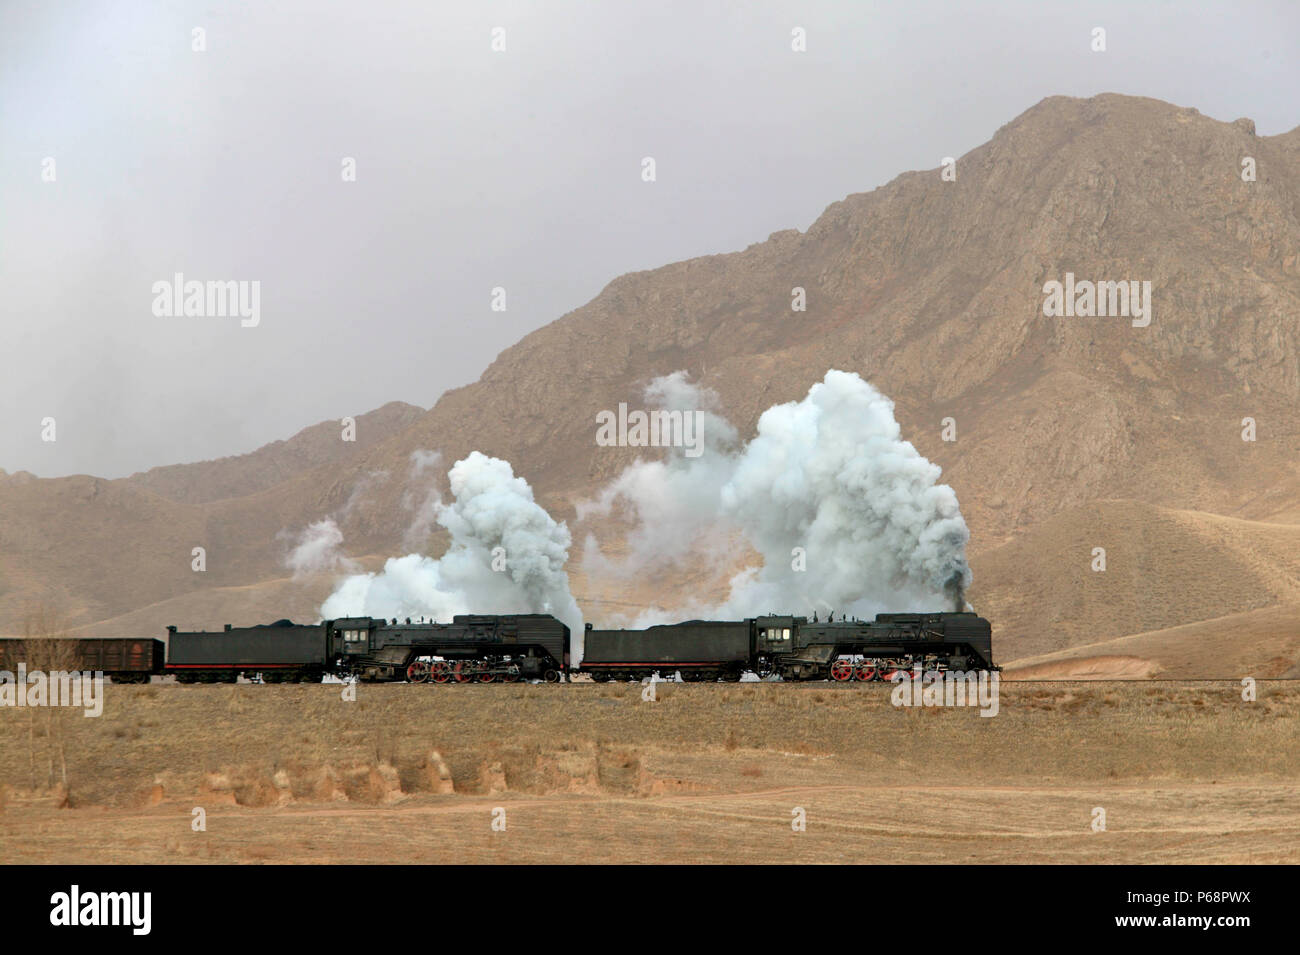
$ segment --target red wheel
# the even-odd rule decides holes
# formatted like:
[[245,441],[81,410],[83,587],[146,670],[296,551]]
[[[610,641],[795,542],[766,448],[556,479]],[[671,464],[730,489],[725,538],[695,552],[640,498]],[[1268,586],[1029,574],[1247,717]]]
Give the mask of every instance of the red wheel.
[[409,665],[406,672],[407,680],[412,683],[423,683],[429,681],[431,669],[429,662],[417,660]]
[[855,676],[858,681],[867,682],[873,681],[877,675],[877,668],[873,665],[866,663],[862,663],[858,665]]
[[485,669],[477,675],[478,682],[486,684],[491,683],[496,679],[495,674],[490,671]]
[[473,682],[475,675],[472,668],[472,663],[469,667],[463,662],[457,662],[454,666],[453,671],[453,675],[456,682],[461,683]]
[[518,668],[511,666],[501,678],[503,682],[511,683],[519,680],[520,676]]
[[432,664],[431,671],[431,678],[434,683],[444,684],[450,681],[453,675],[451,665],[446,661],[436,661]]
[[890,667],[888,668],[881,668],[879,672],[879,677],[882,681],[889,682],[893,681],[895,674],[906,671],[901,671],[896,668]]
[[853,664],[847,660],[839,659],[834,662],[831,667],[831,676],[834,680],[841,681],[846,681],[852,678],[854,671]]

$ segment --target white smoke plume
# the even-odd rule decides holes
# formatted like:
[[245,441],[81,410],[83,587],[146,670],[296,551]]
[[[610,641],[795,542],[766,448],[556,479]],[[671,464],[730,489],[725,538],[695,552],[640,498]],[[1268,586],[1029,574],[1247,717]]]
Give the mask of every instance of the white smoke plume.
[[371,471],[357,481],[344,505],[336,512],[339,519],[348,519],[359,507],[372,505],[374,500],[366,496],[374,489],[388,479],[388,471]]
[[[870,617],[879,611],[953,610],[971,580],[964,549],[970,535],[951,487],[937,483],[942,471],[902,439],[891,401],[856,374],[832,370],[800,401],[770,407],[759,419],[756,438],[740,447],[733,428],[711,414],[705,425],[706,453],[691,459],[675,449],[665,461],[637,461],[580,511],[579,516],[625,508],[634,521],[624,573],[665,567],[719,546],[739,532],[763,556],[763,564],[733,578],[729,597],[719,606],[698,605],[642,615],[637,625],[680,619],[686,614],[736,619],[768,612],[805,613],[816,610]],[[672,402],[674,408],[706,407],[714,402],[711,393],[691,386],[681,373],[654,382],[646,399]]]
[[565,523],[555,521],[534,499],[532,489],[524,479],[515,476],[510,463],[475,451],[452,467],[448,475],[453,502],[431,501],[436,521],[450,533],[451,543],[440,559],[415,553],[387,560],[381,572],[353,575],[342,581],[320,608],[323,619],[351,616],[399,617],[428,616],[443,622],[461,613],[550,613],[563,621],[580,641],[583,618],[571,593],[565,567],[572,538]]
[[687,457],[682,448],[672,448],[666,460],[636,462],[605,488],[594,501],[577,503],[577,515],[580,522],[591,514],[608,514],[620,501],[629,506],[637,525],[626,541],[628,556],[621,568],[604,559],[593,536],[585,539],[583,564],[596,573],[632,574],[663,569],[712,542],[725,547],[722,538],[701,533],[717,520],[721,490],[730,477],[739,437],[734,427],[716,412],[720,400],[714,391],[691,384],[682,370],[653,380],[644,392],[648,405],[669,410],[702,411],[702,450],[699,456]]
[[403,507],[414,512],[415,518],[403,534],[403,546],[412,551],[420,549],[427,544],[428,536],[433,529],[442,500],[436,482],[436,474],[442,459],[441,452],[416,449],[410,456],[411,465],[408,477],[408,485],[402,495],[401,502]]
[[285,561],[295,578],[307,575],[338,571],[351,572],[356,569],[355,563],[347,559],[339,550],[344,537],[333,518],[326,518],[308,525],[297,537],[297,541]]
[[338,525],[338,521],[348,519],[358,508],[373,504],[368,494],[388,477],[386,471],[371,471],[357,480],[345,503],[331,515],[313,523],[297,533],[285,529],[276,534],[276,539],[292,542],[291,549],[284,559],[285,565],[292,571],[295,578],[316,574],[331,573],[354,573],[360,568],[342,553],[341,546],[344,536]]

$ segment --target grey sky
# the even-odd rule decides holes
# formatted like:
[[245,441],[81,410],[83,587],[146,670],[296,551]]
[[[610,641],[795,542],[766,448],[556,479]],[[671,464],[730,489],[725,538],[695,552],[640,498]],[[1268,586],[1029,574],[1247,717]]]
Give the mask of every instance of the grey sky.
[[[73,3],[2,0],[0,25],[0,468],[47,476],[83,472],[115,477],[152,466],[245,452],[320,420],[362,413],[396,398],[429,407],[443,390],[472,381],[504,346],[592,298],[614,276],[702,254],[739,250],[781,228],[806,228],[830,202],[971,149],[1042,97],[1111,91],[1162,98],[1224,120],[1250,115],[1265,136],[1300,125],[1300,3],[1069,3],[645,2],[345,2]],[[238,318],[155,318],[151,285],[178,272],[189,278],[261,281],[261,325],[242,329]],[[1092,27],[1107,29],[1107,53],[1089,51]],[[508,312],[490,311],[492,287],[507,288]],[[656,158],[658,182],[640,180],[641,157]],[[807,53],[791,52],[791,29],[807,29]],[[342,157],[356,157],[357,182],[342,182]],[[57,418],[57,442],[40,440],[44,417]],[[489,49],[494,26],[506,28],[506,52]],[[192,28],[206,29],[207,51],[191,51]],[[41,182],[43,158],[55,158],[56,182]]]

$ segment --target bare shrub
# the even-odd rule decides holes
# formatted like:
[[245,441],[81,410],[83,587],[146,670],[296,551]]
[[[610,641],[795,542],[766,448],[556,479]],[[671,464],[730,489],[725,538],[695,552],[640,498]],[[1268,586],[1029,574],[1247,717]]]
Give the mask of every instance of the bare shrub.
[[[51,789],[57,785],[68,786],[67,753],[67,723],[70,713],[66,706],[27,707],[29,764],[29,787]],[[71,638],[61,619],[47,607],[42,606],[24,616],[22,647],[11,647],[10,654],[16,662],[24,663],[28,672],[41,671],[48,675],[58,671],[78,670],[80,659],[77,642]],[[25,687],[16,687],[18,692],[25,692]]]

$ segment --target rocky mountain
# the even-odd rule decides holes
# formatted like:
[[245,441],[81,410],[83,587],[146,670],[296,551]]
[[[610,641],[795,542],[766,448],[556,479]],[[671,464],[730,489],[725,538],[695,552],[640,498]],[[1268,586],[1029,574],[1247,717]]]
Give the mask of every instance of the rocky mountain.
[[[1030,109],[957,161],[951,182],[938,169],[905,173],[886,185],[832,204],[806,232],[780,231],[740,252],[704,257],[616,278],[593,300],[505,350],[475,384],[447,393],[428,412],[393,404],[358,419],[358,441],[345,445],[332,421],[246,456],[153,470],[124,479],[0,477],[0,630],[13,629],[34,601],[55,605],[71,623],[92,629],[255,622],[273,605],[310,617],[329,581],[292,579],[284,566],[291,535],[326,515],[336,518],[349,554],[372,562],[410,546],[412,453],[437,450],[445,467],[474,449],[509,459],[551,512],[616,551],[618,527],[575,522],[575,506],[630,464],[639,450],[595,445],[596,412],[642,401],[649,380],[682,369],[719,394],[724,412],[745,436],[771,404],[798,398],[831,367],[857,372],[895,400],[905,437],[945,471],[972,529],[973,603],[995,621],[1007,660],[1299,602],[1294,546],[1300,508],[1300,130],[1263,138],[1247,118],[1227,123],[1155,100],[1107,94],[1084,100],[1053,96]],[[1150,318],[1046,316],[1044,285],[1077,280],[1150,282]],[[605,608],[641,605],[684,585],[675,578],[610,583],[579,576],[574,588],[592,620]],[[1106,547],[1111,561],[1104,579],[1089,566],[1093,547]],[[189,555],[196,544],[207,548],[208,570],[194,574]],[[807,311],[791,310],[793,289],[805,289]],[[957,440],[943,440],[943,420],[952,418]],[[1246,159],[1254,161],[1255,181],[1242,180]],[[1289,645],[1300,659],[1300,622]]]

